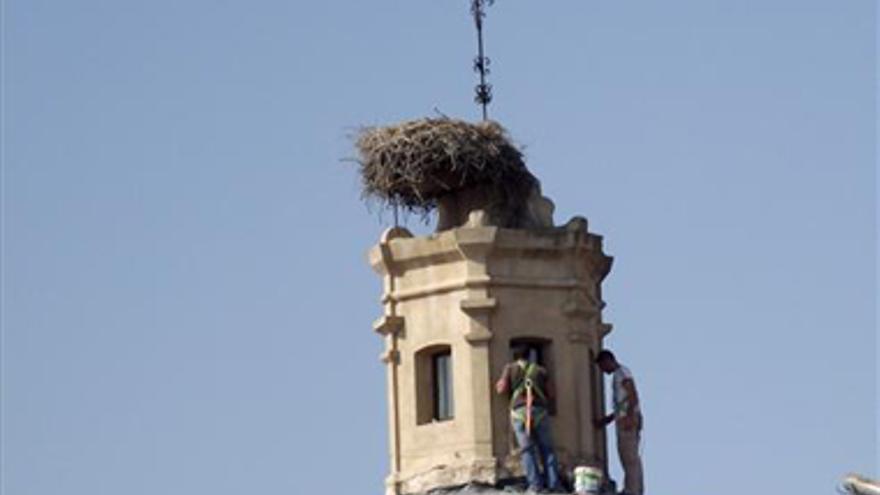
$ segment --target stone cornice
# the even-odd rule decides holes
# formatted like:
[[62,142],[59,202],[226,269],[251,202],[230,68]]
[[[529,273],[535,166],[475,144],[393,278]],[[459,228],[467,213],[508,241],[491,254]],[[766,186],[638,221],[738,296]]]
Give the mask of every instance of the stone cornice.
[[468,331],[465,335],[465,339],[469,342],[473,344],[483,343],[488,342],[492,339],[493,334],[489,331],[482,327],[478,327]]
[[412,233],[406,229],[401,227],[392,227],[385,230],[381,236],[378,244],[369,250],[368,255],[368,260],[372,268],[381,275],[387,275],[394,272],[393,267],[394,257],[391,248],[392,241],[398,239],[414,239]]
[[497,227],[466,227],[452,230],[451,233],[454,237],[458,251],[462,253],[465,258],[470,259],[485,257],[492,250],[501,229]]
[[433,295],[474,288],[510,287],[523,288],[533,288],[550,290],[559,289],[579,289],[586,290],[592,287],[588,283],[579,281],[573,278],[540,278],[489,276],[480,276],[434,284],[406,290],[398,290],[383,297],[383,302],[394,301],[403,301]]
[[[605,303],[594,299],[595,286],[609,273],[613,259],[603,252],[601,236],[589,233],[586,218],[575,217],[563,226],[538,229],[507,229],[485,225],[475,220],[461,227],[423,237],[414,237],[407,229],[396,228],[387,229],[376,246],[369,253],[370,263],[376,271],[383,275],[384,285],[382,300],[388,314],[395,314],[394,305],[400,302],[459,291],[467,291],[461,309],[474,319],[486,318],[494,307],[489,301],[494,301],[490,295],[493,288],[517,288],[535,290],[573,290],[572,298],[561,308],[570,319],[591,320],[600,314]],[[528,268],[530,263],[543,263],[538,259],[554,259],[566,257],[573,266],[567,274],[541,274]],[[435,277],[429,272],[414,279],[404,279],[411,271],[461,263],[461,271],[457,268],[445,271],[443,276]],[[381,333],[402,331],[402,326],[388,320],[374,328]],[[476,328],[466,334],[477,341],[491,337],[489,333]],[[483,301],[484,307],[473,301]],[[413,285],[412,280],[421,281]]]
[[466,313],[472,316],[475,316],[490,313],[496,308],[498,304],[496,299],[492,298],[472,298],[468,299],[465,299],[460,302],[460,308]]
[[414,237],[405,229],[400,228],[387,230],[379,244],[369,251],[370,264],[381,273],[389,263],[402,268],[477,258],[493,252],[504,252],[508,251],[525,252],[539,256],[555,256],[562,252],[574,249],[591,259],[598,272],[607,275],[613,258],[603,253],[602,237],[583,230],[587,222],[573,221],[566,226],[543,229],[506,229],[495,227],[463,227],[423,237]]

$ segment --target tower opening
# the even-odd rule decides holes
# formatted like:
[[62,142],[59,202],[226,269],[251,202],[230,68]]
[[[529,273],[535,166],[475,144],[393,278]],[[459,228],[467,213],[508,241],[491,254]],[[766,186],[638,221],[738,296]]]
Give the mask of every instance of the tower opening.
[[435,422],[452,420],[454,416],[454,403],[453,370],[451,347],[447,345],[439,345],[420,350],[416,355],[416,400],[417,424],[421,425]]
[[[535,363],[546,369],[551,382],[555,382],[555,374],[552,359],[552,339],[536,337],[520,337],[511,339],[509,349],[511,360],[515,350],[522,349],[526,349],[529,362]],[[551,416],[555,416],[556,412],[555,398],[551,398],[548,410]]]

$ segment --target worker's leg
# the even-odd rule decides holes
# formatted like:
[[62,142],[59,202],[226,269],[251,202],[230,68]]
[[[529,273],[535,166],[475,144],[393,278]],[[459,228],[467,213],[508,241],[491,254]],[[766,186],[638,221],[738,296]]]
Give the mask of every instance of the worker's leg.
[[643,481],[643,473],[642,464],[639,453],[640,433],[640,428],[634,428],[630,430],[625,430],[617,426],[617,442],[620,459],[624,472],[624,492],[629,495],[643,495],[644,490]]
[[562,488],[560,483],[558,461],[554,451],[549,417],[544,417],[536,426],[535,437],[541,457],[544,470],[544,474],[547,488],[553,491],[558,491]]
[[538,452],[535,443],[526,431],[525,422],[514,419],[512,422],[515,434],[520,451],[521,464],[526,475],[529,488],[533,491],[541,490],[544,488],[537,462]]

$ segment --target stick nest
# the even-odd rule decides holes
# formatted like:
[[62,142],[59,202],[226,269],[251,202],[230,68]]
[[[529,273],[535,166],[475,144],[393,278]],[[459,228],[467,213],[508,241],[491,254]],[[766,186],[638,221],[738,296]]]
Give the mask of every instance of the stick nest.
[[436,208],[437,200],[445,195],[475,187],[485,187],[491,200],[487,208],[514,211],[520,211],[538,180],[527,170],[520,150],[512,144],[504,128],[495,122],[470,123],[447,118],[415,120],[385,127],[371,127],[362,129],[356,139],[364,198],[377,198],[386,204],[398,205],[409,211],[426,214]]

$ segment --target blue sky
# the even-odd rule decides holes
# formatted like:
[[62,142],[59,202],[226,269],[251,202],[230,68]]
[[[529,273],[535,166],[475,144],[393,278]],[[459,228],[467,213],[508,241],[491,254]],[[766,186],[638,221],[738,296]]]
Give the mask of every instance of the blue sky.
[[[472,102],[474,37],[466,0],[282,1],[5,0],[3,7],[2,491],[4,495],[232,494],[379,493],[387,467],[384,374],[378,359],[382,344],[369,325],[380,312],[378,283],[364,255],[388,221],[361,203],[350,135],[358,127],[436,114],[475,119],[480,115]],[[673,0],[665,2],[499,0],[490,10],[485,33],[496,97],[490,111],[525,149],[528,164],[557,205],[557,222],[584,214],[616,260],[605,285],[606,319],[616,327],[608,342],[636,375],[644,401],[646,474],[648,493],[737,495],[743,493],[830,494],[840,476],[851,470],[877,475],[876,8],[869,0]],[[429,229],[410,219],[412,230]]]

